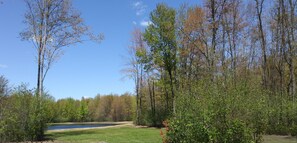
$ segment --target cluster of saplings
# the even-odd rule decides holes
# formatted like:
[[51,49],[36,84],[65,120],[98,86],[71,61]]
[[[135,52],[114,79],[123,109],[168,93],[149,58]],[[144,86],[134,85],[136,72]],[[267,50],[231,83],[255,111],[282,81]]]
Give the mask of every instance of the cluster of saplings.
[[162,131],[163,141],[167,143],[183,142],[190,143],[208,142],[219,143],[226,142],[230,143],[263,142],[263,134],[289,135],[297,136],[297,126],[296,75],[297,49],[295,36],[297,31],[296,24],[296,0],[267,1],[263,0],[246,1],[234,0],[205,0],[201,7],[184,5],[177,9],[169,7],[165,4],[158,4],[155,10],[150,13],[150,24],[144,31],[137,29],[133,32],[131,45],[129,49],[130,56],[129,66],[125,70],[130,77],[135,80],[136,96],[136,124],[154,126],[165,126],[166,130]]
[[116,95],[106,95],[102,96],[98,95],[94,98],[82,98],[81,100],[77,100],[70,98],[62,99],[55,101],[55,99],[49,95],[45,94],[41,96],[37,95],[35,90],[29,90],[25,84],[14,88],[9,87],[8,80],[3,77],[5,76],[0,76],[0,142],[32,141],[37,140],[44,140],[44,132],[47,128],[48,123],[59,122],[74,122],[97,121],[131,121],[133,117],[135,108],[135,97],[127,93],[120,96]]

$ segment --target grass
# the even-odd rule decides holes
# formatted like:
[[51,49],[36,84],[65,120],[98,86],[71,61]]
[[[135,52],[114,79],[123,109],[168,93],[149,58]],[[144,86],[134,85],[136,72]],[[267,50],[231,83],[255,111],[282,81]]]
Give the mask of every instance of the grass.
[[[101,129],[94,129],[74,131],[52,132],[48,132],[46,133],[48,137],[52,139],[56,142],[83,142],[88,143],[92,142],[107,143],[162,143],[162,139],[160,135],[160,129],[152,128],[138,128],[130,126],[126,126],[128,127],[120,127]],[[297,143],[297,138],[286,136],[269,135],[265,135],[264,138],[264,143]]]
[[152,128],[147,128],[125,127],[118,127],[120,128],[114,127],[116,128],[96,129],[95,129],[76,131],[52,132],[47,132],[47,137],[51,138],[52,139],[56,142],[86,142],[91,143],[89,142],[93,142],[120,143],[162,143],[162,139],[160,135],[160,129]]
[[265,135],[264,138],[264,143],[297,143],[297,139],[296,137],[286,136],[270,135]]

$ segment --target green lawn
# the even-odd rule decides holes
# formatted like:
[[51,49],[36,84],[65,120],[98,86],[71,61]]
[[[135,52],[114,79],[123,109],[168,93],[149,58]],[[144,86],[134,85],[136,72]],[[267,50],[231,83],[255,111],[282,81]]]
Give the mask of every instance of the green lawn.
[[[160,134],[160,129],[150,128],[146,128],[126,127],[114,127],[116,128],[97,129],[93,129],[77,131],[52,132],[47,132],[47,137],[51,138],[52,139],[56,142],[84,142],[91,143],[89,142],[104,143],[157,143],[161,143],[162,141]],[[268,135],[264,136],[264,143],[297,143],[297,138],[286,136]]]
[[120,128],[115,127],[117,128],[96,129],[95,129],[76,131],[53,132],[47,133],[47,136],[55,141],[60,142],[89,142],[87,143],[94,142],[100,142],[105,143],[103,142],[112,143],[162,143],[162,139],[160,135],[160,129],[151,128],[147,128],[125,127],[118,127]]

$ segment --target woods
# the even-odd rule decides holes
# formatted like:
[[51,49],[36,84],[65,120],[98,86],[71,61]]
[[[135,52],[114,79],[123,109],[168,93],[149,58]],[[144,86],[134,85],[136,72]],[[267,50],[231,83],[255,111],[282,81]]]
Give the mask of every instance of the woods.
[[295,38],[296,30],[295,21],[296,13],[296,2],[292,0],[284,0],[271,2],[263,0],[246,1],[222,0],[205,0],[202,6],[193,6],[183,5],[178,9],[173,9],[164,4],[159,4],[150,14],[151,24],[143,30],[136,29],[133,33],[143,31],[136,37],[132,36],[132,43],[137,43],[141,39],[141,45],[131,45],[135,52],[132,57],[139,59],[130,64],[130,68],[137,67],[137,71],[133,71],[137,74],[136,83],[137,98],[143,102],[137,102],[137,123],[141,125],[158,126],[166,125],[167,131],[163,141],[168,142],[262,142],[262,134],[296,135],[297,110],[295,97],[296,93],[296,64],[296,42]]

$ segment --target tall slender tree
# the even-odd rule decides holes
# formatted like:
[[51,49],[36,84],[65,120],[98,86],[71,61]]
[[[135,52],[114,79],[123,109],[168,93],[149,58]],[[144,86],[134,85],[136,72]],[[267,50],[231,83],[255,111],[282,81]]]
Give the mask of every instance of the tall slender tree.
[[92,40],[101,41],[103,37],[102,35],[94,35],[88,31],[88,27],[84,23],[78,11],[74,9],[72,5],[71,0],[25,0],[27,10],[25,14],[25,18],[24,22],[27,26],[24,31],[20,33],[22,39],[32,42],[37,52],[37,87],[38,95],[43,95],[43,83],[49,69],[50,69],[54,62],[56,62],[62,54],[62,48],[84,41],[83,36],[86,35]]
[[145,53],[146,49],[145,50],[145,45],[142,33],[140,29],[135,29],[132,34],[131,44],[128,48],[129,59],[128,60],[127,66],[123,71],[128,77],[134,80],[136,97],[136,124],[141,124],[140,117],[141,119],[142,113],[142,104],[143,96],[141,92],[143,86],[144,68],[145,65],[144,64],[142,58]]
[[268,75],[267,62],[267,54],[266,37],[264,32],[263,19],[263,8],[264,0],[255,0],[256,4],[256,8],[257,22],[259,34],[258,33],[261,45],[262,55],[262,78],[264,87],[267,88],[267,79]]
[[176,61],[177,51],[176,34],[175,29],[176,31],[175,24],[175,17],[176,13],[174,9],[169,7],[164,4],[158,4],[156,9],[152,12],[150,16],[150,20],[152,21],[152,24],[147,27],[145,32],[144,34],[144,38],[148,45],[151,49],[152,58],[155,65],[156,65],[165,71],[169,78],[169,85],[171,94],[172,106],[172,110],[174,114],[175,112],[175,81],[176,65],[177,61]]

